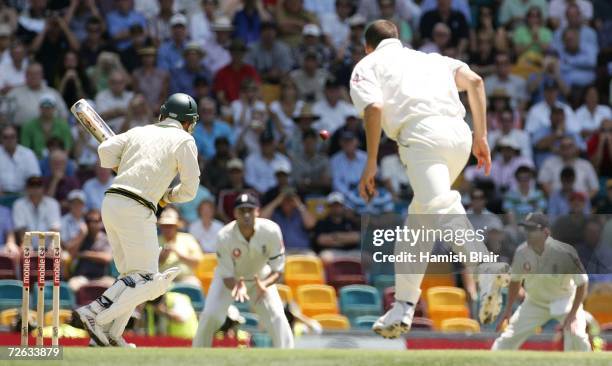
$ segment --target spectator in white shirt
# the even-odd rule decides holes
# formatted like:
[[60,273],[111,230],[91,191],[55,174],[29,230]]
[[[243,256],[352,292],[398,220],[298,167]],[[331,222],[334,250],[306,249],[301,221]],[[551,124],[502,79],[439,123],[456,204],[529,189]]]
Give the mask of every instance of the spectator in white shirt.
[[341,48],[347,40],[349,36],[350,28],[348,24],[348,19],[353,11],[354,5],[352,0],[336,0],[335,5],[335,12],[324,13],[319,16],[322,32],[327,37],[330,44],[336,49]]
[[[233,26],[230,19],[226,17],[217,17],[211,27],[213,33],[212,37],[204,42],[204,47],[206,54],[204,58],[204,64],[211,71],[213,75],[222,68],[231,62],[231,56],[228,48],[232,38]],[[192,39],[199,40],[192,32]],[[211,1],[208,0],[207,3]]]
[[489,132],[488,136],[488,140],[491,150],[495,150],[498,140],[509,135],[517,144],[520,150],[520,155],[525,157],[531,160],[533,155],[531,140],[529,134],[522,129],[514,128],[514,116],[511,110],[507,109],[502,112],[500,116],[500,128]]
[[342,99],[342,84],[341,86],[334,77],[327,80],[325,86],[324,97],[313,105],[313,112],[321,118],[313,124],[314,129],[326,129],[332,134],[339,128],[344,125],[347,116],[355,114],[354,106]]
[[87,230],[84,218],[85,216],[85,193],[80,190],[71,190],[67,197],[69,204],[68,212],[61,217],[61,227],[60,234],[63,247],[70,247],[67,244],[80,234],[87,235]]
[[610,107],[599,103],[599,94],[597,88],[594,86],[589,86],[585,92],[584,103],[576,112],[576,119],[579,121],[581,129],[581,133],[585,138],[591,135],[598,130],[603,120],[608,119],[612,119],[612,111]]
[[499,89],[504,89],[511,96],[511,104],[513,108],[519,108],[520,110],[524,110],[527,99],[527,85],[525,80],[518,76],[511,74],[511,64],[509,55],[505,53],[498,53],[496,57],[496,64],[495,73],[485,78],[485,89],[487,92],[487,96],[490,96],[493,91]]
[[574,168],[576,178],[574,188],[577,191],[586,192],[591,199],[597,194],[599,188],[599,184],[596,172],[591,163],[587,160],[578,157],[578,150],[573,138],[569,137],[563,137],[560,143],[558,153],[545,160],[538,174],[538,181],[542,186],[545,193],[549,196],[554,192],[562,188],[560,176],[563,167],[570,166]]
[[23,44],[17,41],[15,41],[11,46],[9,54],[10,56],[6,62],[0,64],[0,95],[4,95],[13,88],[25,84],[25,73],[28,63],[26,52]]
[[261,194],[276,185],[276,179],[273,167],[277,164],[282,164],[283,161],[290,166],[291,164],[288,158],[280,153],[276,152],[276,143],[273,136],[267,133],[263,133],[260,137],[260,152],[250,154],[245,161],[245,182],[254,188]]
[[217,234],[223,226],[222,222],[214,218],[215,210],[215,200],[213,196],[209,195],[201,201],[198,208],[199,220],[194,221],[189,227],[189,233],[193,235],[196,239],[205,253],[215,253],[217,248]]
[[43,179],[37,176],[32,176],[26,180],[26,195],[16,201],[13,206],[13,220],[18,239],[22,237],[25,231],[59,231],[61,227],[61,215],[59,203],[53,198],[44,195]]
[[95,103],[97,107],[97,110],[100,115],[114,131],[119,131],[126,115],[129,104],[134,95],[133,92],[126,90],[127,82],[127,78],[124,72],[117,70],[111,73],[108,81],[109,87],[98,92],[95,98]]
[[88,179],[83,185],[83,191],[85,195],[85,202],[88,210],[94,209],[100,211],[105,192],[110,187],[114,180],[110,169],[102,168],[98,162],[95,168],[95,177]]
[[533,105],[529,110],[526,118],[525,129],[533,138],[533,134],[544,127],[550,127],[551,111],[553,107],[563,109],[566,121],[566,130],[571,133],[577,133],[581,130],[576,120],[573,110],[567,105],[559,101],[558,102],[559,89],[557,83],[553,80],[546,80],[544,83],[544,100]]
[[1,129],[0,162],[0,196],[9,193],[16,193],[23,192],[26,180],[32,176],[40,176],[41,173],[39,164],[33,151],[17,143],[18,142],[16,128],[10,125],[6,125]]
[[309,52],[305,53],[300,68],[292,71],[290,75],[298,89],[299,97],[308,102],[313,102],[322,99],[323,97],[324,86],[329,74],[325,69],[321,68],[317,53],[310,50]]

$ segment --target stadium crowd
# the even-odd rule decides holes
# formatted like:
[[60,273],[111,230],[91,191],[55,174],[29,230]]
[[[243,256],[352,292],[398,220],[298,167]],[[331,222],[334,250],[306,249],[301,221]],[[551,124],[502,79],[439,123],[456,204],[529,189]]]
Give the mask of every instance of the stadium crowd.
[[[179,264],[184,270],[178,281],[197,284],[193,271],[203,253],[215,251],[215,233],[233,218],[232,207],[235,197],[245,190],[258,194],[262,203],[261,215],[280,224],[289,253],[318,253],[325,262],[340,255],[359,256],[361,216],[388,213],[405,214],[412,193],[393,141],[383,139],[379,169],[379,193],[369,205],[360,199],[356,187],[366,160],[364,128],[347,95],[352,68],[364,55],[362,36],[368,22],[381,17],[396,23],[406,47],[462,59],[484,78],[488,99],[489,142],[493,152],[492,174],[488,177],[471,162],[456,184],[476,225],[511,236],[516,223],[530,211],[544,211],[554,218],[559,238],[576,246],[587,263],[596,257],[602,280],[612,281],[612,250],[593,255],[599,243],[612,243],[612,224],[604,214],[612,214],[612,2],[605,0],[255,0],[0,0],[0,252],[17,256],[24,231],[60,230],[66,261],[65,275],[74,291],[89,280],[111,281],[112,260],[99,212],[105,190],[113,183],[113,173],[97,164],[97,143],[71,116],[67,109],[80,98],[88,99],[116,133],[156,121],[160,106],[170,93],[185,92],[197,99],[200,119],[194,133],[200,159],[201,185],[195,200],[164,211],[160,217],[161,270]],[[318,131],[329,130],[330,140],[321,140]]]

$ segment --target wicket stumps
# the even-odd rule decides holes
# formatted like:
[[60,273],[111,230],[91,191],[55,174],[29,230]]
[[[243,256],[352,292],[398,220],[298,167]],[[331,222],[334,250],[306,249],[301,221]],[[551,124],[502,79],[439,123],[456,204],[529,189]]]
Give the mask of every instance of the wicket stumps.
[[37,331],[36,346],[43,346],[43,336],[44,316],[45,312],[44,305],[44,296],[46,273],[46,238],[51,237],[51,248],[53,256],[53,282],[52,305],[52,345],[57,347],[59,339],[59,320],[60,282],[61,255],[60,236],[59,232],[26,232],[23,241],[23,264],[22,268],[23,284],[22,307],[21,346],[28,346],[28,330],[30,287],[30,276],[31,270],[30,263],[32,248],[32,237],[38,238],[38,253],[37,257],[38,267],[37,322]]

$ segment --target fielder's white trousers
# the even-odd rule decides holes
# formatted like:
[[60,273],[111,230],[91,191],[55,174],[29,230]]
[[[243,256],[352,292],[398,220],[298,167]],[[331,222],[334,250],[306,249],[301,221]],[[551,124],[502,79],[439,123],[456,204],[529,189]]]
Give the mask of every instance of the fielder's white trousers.
[[[492,347],[492,350],[516,350],[526,341],[529,336],[533,335],[538,327],[544,324],[551,319],[555,319],[561,323],[564,321],[566,315],[552,316],[548,307],[536,304],[526,299],[517,309],[510,319],[509,324],[501,335],[497,338]],[[581,306],[576,315],[578,332],[575,334],[568,330],[563,330],[564,340],[564,351],[590,351],[591,347],[588,336],[586,332],[586,321],[584,311]]]
[[104,225],[111,248],[116,266],[121,276],[132,273],[157,273],[160,250],[156,228],[157,219],[154,213],[148,208],[129,198],[114,194],[107,194],[103,200],[101,212]]
[[[472,134],[468,125],[462,119],[446,117],[429,117],[404,127],[397,139],[399,156],[406,169],[409,180],[415,196],[409,207],[405,225],[412,229],[452,226],[458,229],[466,229],[471,226],[463,208],[459,192],[451,190],[451,186],[466,165],[471,152]],[[420,286],[427,267],[427,262],[396,264],[395,297],[399,300],[417,303],[421,293]],[[466,253],[473,251],[487,251],[482,242],[475,242],[465,246],[452,248]],[[408,251],[415,252],[423,251],[434,243],[418,243]],[[396,243],[396,254],[405,251],[406,246]]]
[[[266,294],[258,303],[253,304],[257,296],[257,293],[252,281],[247,283],[248,294],[255,311],[264,327],[271,337],[273,342],[273,346],[279,348],[294,348],[294,341],[292,331],[285,315],[282,301],[275,285],[268,287]],[[231,295],[231,290],[226,287],[221,276],[216,271],[206,298],[205,307],[200,315],[198,327],[196,334],[193,340],[193,347],[211,347],[214,334],[225,322],[228,308],[234,301]]]

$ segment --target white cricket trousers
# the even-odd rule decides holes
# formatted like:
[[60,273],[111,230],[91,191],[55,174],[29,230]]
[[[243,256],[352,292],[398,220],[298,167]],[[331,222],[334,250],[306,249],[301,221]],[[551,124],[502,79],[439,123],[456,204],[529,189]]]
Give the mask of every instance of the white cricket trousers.
[[[511,317],[508,325],[501,335],[496,339],[491,350],[516,350],[527,340],[529,336],[533,335],[538,327],[544,324],[551,319],[555,319],[561,323],[564,321],[566,315],[552,316],[547,306],[538,305],[527,299],[520,305]],[[578,332],[575,334],[568,330],[563,330],[564,348],[565,351],[591,351],[591,345],[586,331],[586,320],[584,311],[581,306],[576,315]]]
[[157,273],[160,250],[157,234],[157,219],[154,213],[148,208],[132,199],[115,194],[107,194],[103,200],[101,213],[108,239],[111,246],[116,267],[121,276],[133,273]]
[[[198,327],[196,334],[193,340],[193,347],[211,347],[214,334],[224,324],[227,314],[227,309],[234,301],[231,295],[231,290],[227,288],[218,272],[216,271],[208,292],[206,298],[205,307],[200,315]],[[266,294],[262,300],[253,306],[257,315],[272,339],[274,348],[294,348],[294,341],[292,331],[285,315],[282,301],[275,285],[273,285],[267,288]],[[247,283],[248,294],[251,300],[251,305],[255,301],[257,293],[252,281]]]
[[[467,229],[472,227],[465,213],[459,192],[451,190],[451,186],[465,166],[471,153],[472,135],[470,128],[462,119],[447,117],[428,117],[419,121],[405,125],[397,139],[399,156],[406,169],[409,180],[414,193],[414,197],[408,209],[408,216],[405,223],[410,229],[446,227],[450,226],[460,229]],[[416,263],[395,264],[395,277],[396,299],[417,303],[421,293],[420,286],[428,263],[420,261]],[[478,250],[486,252],[486,248],[482,242],[475,242],[452,248],[466,253]],[[428,246],[433,247],[433,243],[419,243],[408,250],[418,254]],[[406,246],[396,243],[395,250],[396,254],[405,251]]]

